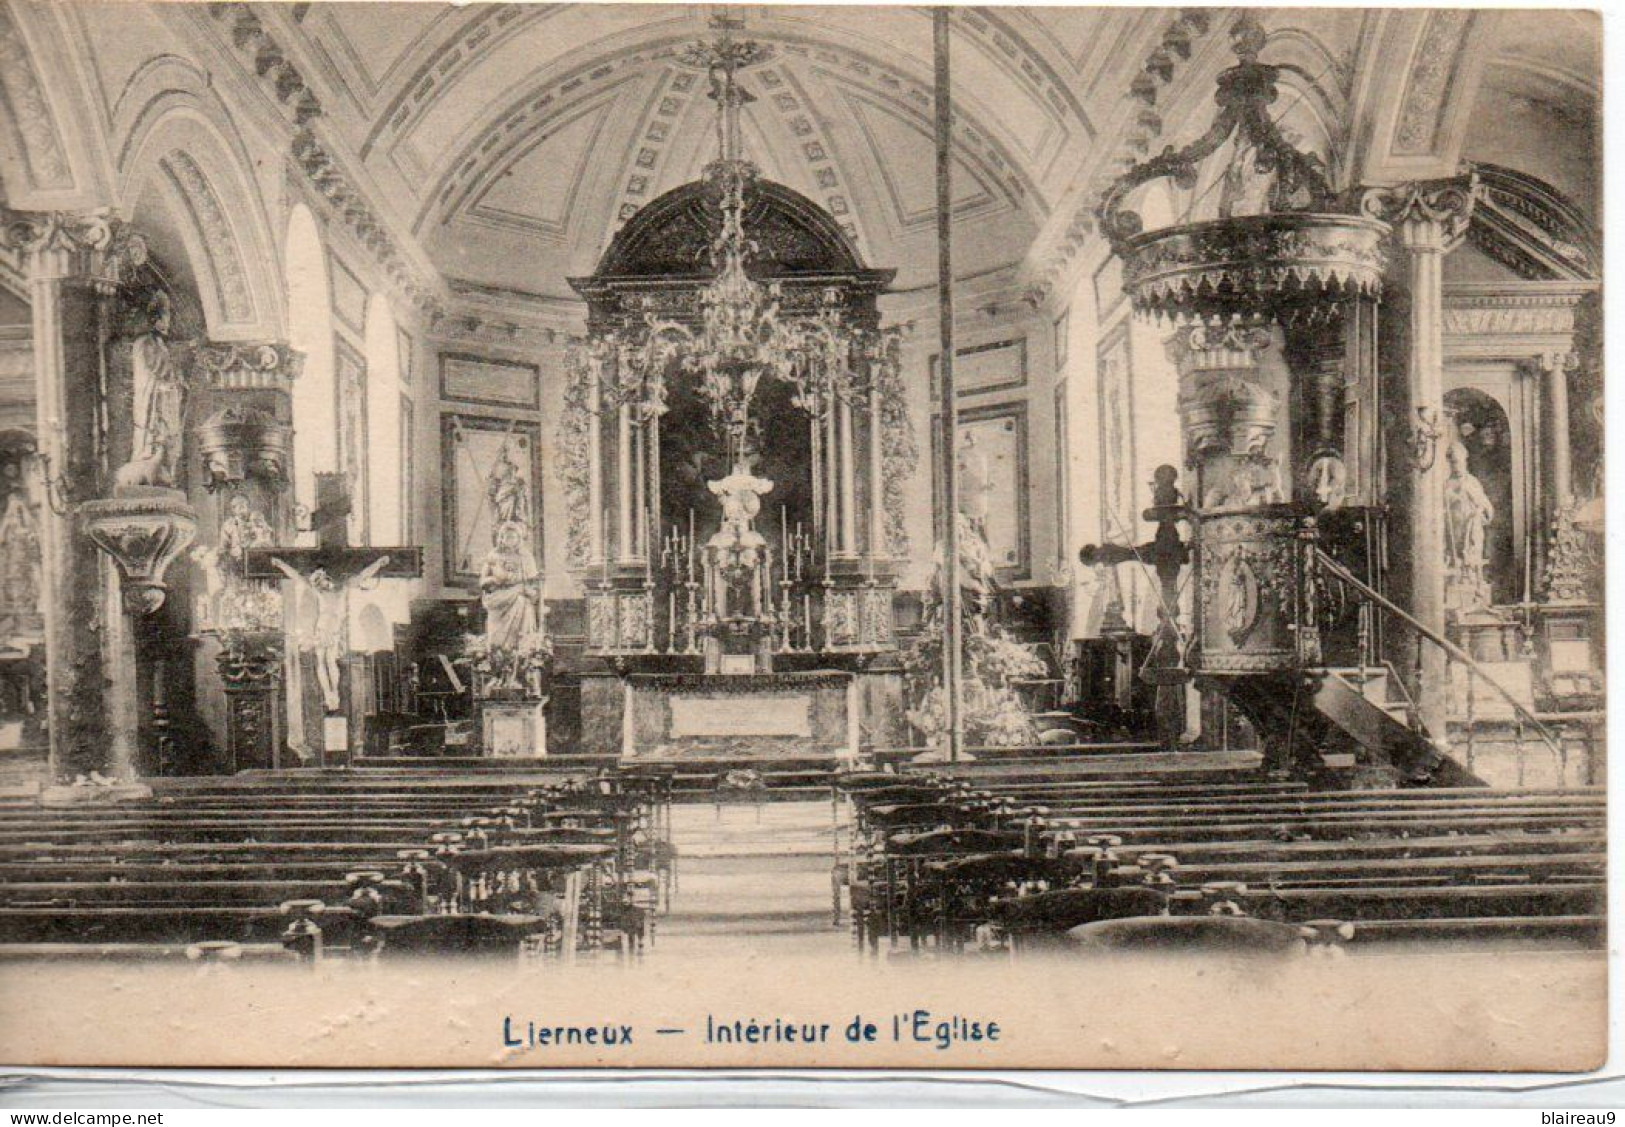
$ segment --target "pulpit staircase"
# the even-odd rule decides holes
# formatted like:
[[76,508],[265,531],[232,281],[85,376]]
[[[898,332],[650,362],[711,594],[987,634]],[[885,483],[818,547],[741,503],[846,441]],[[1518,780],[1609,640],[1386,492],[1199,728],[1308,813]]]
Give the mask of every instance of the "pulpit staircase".
[[[1464,747],[1454,743],[1444,750],[1430,738],[1400,676],[1388,665],[1367,659],[1354,666],[1325,666],[1303,672],[1310,703],[1333,747],[1340,739],[1353,742],[1358,760],[1390,768],[1404,784],[1454,787],[1493,785],[1474,771],[1471,725]],[[1567,752],[1559,738],[1461,648],[1425,626],[1359,578],[1318,546],[1310,559],[1311,574],[1324,602],[1328,595],[1361,616],[1386,616],[1404,623],[1423,644],[1443,649],[1448,677],[1456,666],[1464,669],[1469,703],[1477,698],[1496,699],[1508,707],[1516,721],[1514,743],[1520,759],[1541,745],[1555,756],[1559,780],[1567,775]],[[1366,659],[1368,647],[1361,645],[1361,656]]]

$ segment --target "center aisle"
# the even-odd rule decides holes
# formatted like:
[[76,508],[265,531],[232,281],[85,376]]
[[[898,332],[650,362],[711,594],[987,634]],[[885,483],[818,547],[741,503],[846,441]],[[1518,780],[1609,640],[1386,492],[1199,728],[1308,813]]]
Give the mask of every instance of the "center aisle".
[[[728,954],[730,958],[759,956],[774,959],[837,954],[851,951],[850,927],[833,923],[831,875],[835,833],[829,801],[724,804],[682,803],[671,812],[677,881],[671,914],[660,917],[651,957]],[[843,847],[847,842],[848,827],[841,825]]]

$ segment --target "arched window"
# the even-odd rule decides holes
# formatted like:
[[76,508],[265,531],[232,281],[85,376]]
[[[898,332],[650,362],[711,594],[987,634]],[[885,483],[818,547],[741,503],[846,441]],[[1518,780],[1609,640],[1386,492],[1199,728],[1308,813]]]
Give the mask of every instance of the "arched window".
[[333,325],[325,249],[318,224],[308,208],[299,203],[290,214],[286,239],[285,264],[288,305],[289,344],[304,354],[303,371],[292,387],[294,495],[298,504],[315,507],[315,474],[337,469]]

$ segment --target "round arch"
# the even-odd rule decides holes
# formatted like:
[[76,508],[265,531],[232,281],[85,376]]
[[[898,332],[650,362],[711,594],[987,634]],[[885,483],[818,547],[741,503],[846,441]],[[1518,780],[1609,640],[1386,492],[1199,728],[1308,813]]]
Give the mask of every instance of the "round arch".
[[[255,266],[274,259],[274,248],[260,195],[243,170],[248,166],[246,155],[219,119],[220,111],[204,98],[188,90],[163,89],[138,106],[121,103],[120,113],[128,128],[118,152],[119,197],[129,202],[155,191],[165,197],[180,222],[182,238],[197,277],[199,293],[211,336],[226,340],[283,340],[284,306],[273,276]],[[153,69],[145,81],[157,82],[174,71],[174,66]]]

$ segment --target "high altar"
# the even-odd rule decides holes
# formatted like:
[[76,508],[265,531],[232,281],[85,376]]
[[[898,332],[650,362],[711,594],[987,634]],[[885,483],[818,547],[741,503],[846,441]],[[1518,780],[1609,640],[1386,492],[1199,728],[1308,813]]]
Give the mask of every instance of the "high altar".
[[894,561],[906,555],[898,481],[915,452],[898,376],[898,332],[880,329],[876,300],[895,272],[864,268],[833,218],[804,197],[764,179],[740,153],[738,109],[750,99],[737,74],[767,58],[771,49],[724,33],[718,42],[691,48],[683,60],[710,75],[721,155],[698,181],[671,191],[637,213],[616,235],[594,275],[571,280],[589,306],[587,338],[574,353],[559,446],[568,493],[571,556],[586,589],[586,640],[582,679],[582,750],[641,758],[712,755],[779,757],[855,754],[860,737],[892,742],[902,689],[893,633]]

